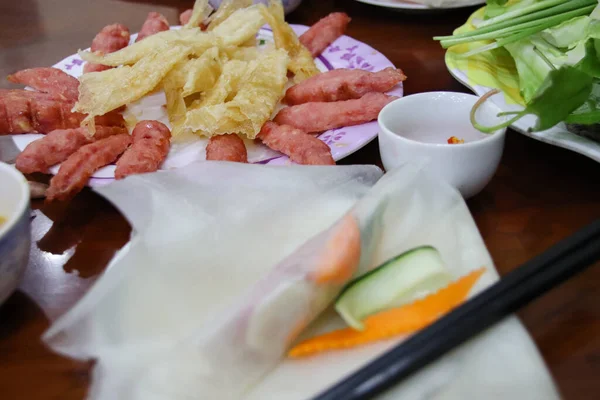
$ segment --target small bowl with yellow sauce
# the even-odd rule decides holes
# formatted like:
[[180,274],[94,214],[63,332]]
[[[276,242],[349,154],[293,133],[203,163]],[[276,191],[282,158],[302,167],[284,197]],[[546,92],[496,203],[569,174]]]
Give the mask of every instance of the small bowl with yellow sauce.
[[28,263],[31,239],[30,220],[30,191],[28,183],[25,177],[11,165],[0,162],[0,304],[4,302],[14,291],[18,286]]
[[[472,126],[469,113],[480,97],[468,94],[449,92],[427,92],[403,97],[388,104],[379,114],[378,121],[380,129],[379,136],[379,144],[382,161],[385,169],[389,171],[407,162],[422,165],[427,171],[452,185],[467,199],[479,193],[490,181],[498,168],[503,152],[506,128],[489,134],[483,133]],[[506,119],[496,116],[502,111],[491,102],[486,102],[476,111],[476,120],[485,125],[494,125]]]

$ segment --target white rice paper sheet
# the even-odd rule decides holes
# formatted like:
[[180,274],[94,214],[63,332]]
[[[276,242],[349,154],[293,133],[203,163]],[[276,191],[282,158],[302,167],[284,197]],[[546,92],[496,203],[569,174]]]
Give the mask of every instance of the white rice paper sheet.
[[[102,277],[72,310],[54,323],[43,338],[56,352],[78,359],[96,358],[89,400],[279,399],[309,399],[402,340],[400,338],[345,351],[332,352],[300,359],[282,358],[296,329],[307,324],[329,304],[339,290],[340,285],[317,286],[305,279],[344,215],[352,215],[359,223],[362,242],[361,272],[414,246],[429,244],[438,248],[453,275],[459,277],[480,266],[489,268],[477,284],[476,292],[498,279],[493,264],[464,202],[457,191],[425,174],[418,166],[406,165],[384,176],[374,166],[307,167],[303,166],[279,167],[204,161],[173,171],[136,176],[95,189],[119,208],[135,229],[130,243],[117,254]],[[380,398],[387,399],[453,399],[478,398],[493,399],[520,398],[550,400],[560,398],[534,344],[516,318],[511,318],[431,365]],[[302,333],[299,339],[344,326],[330,307]]]

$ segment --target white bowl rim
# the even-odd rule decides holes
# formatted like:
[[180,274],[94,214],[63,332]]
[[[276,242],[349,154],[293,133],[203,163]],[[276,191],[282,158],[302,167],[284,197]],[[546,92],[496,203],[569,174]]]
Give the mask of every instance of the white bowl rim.
[[17,208],[9,215],[4,216],[6,219],[5,223],[0,227],[0,241],[6,233],[10,231],[25,212],[28,206],[30,197],[29,186],[25,177],[17,169],[10,165],[0,161],[0,173],[5,173],[13,178],[18,182],[21,189],[21,200]]
[[[481,146],[492,140],[501,140],[505,135],[507,127],[502,128],[491,133],[482,138],[477,140],[459,144],[437,143],[428,143],[410,139],[395,133],[382,122],[383,117],[386,113],[390,113],[393,106],[397,107],[401,103],[403,104],[416,98],[426,98],[438,95],[448,96],[451,95],[458,95],[467,98],[475,98],[479,100],[480,96],[461,92],[443,91],[432,91],[430,92],[424,92],[406,95],[387,104],[380,112],[378,116],[378,123],[381,129],[381,133],[392,136],[398,140],[425,147],[436,148],[446,147],[467,148]],[[499,107],[492,103],[488,104],[499,112],[503,111]]]

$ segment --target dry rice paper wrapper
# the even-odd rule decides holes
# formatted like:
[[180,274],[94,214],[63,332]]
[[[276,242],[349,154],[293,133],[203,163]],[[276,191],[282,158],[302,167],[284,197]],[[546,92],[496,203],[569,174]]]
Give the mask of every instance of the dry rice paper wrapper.
[[[195,164],[179,170],[131,177],[97,190],[119,208],[135,228],[131,243],[121,250],[89,293],[44,335],[45,340],[55,351],[79,359],[97,358],[89,398],[94,400],[213,399],[308,399],[383,352],[402,338],[345,351],[334,352],[302,359],[284,359],[286,350],[301,331],[301,338],[343,326],[328,306],[352,273],[315,283],[315,272],[339,234],[353,225],[360,233],[360,251],[350,271],[356,275],[409,248],[429,243],[439,249],[452,274],[457,277],[483,265],[489,270],[478,282],[477,291],[498,279],[492,263],[463,200],[455,190],[424,174],[418,166],[406,165],[380,179],[382,171],[370,166],[334,167],[274,167],[212,162]],[[534,345],[514,317],[450,354],[383,396],[392,399],[448,399],[477,398],[503,398],[553,399],[559,397]]]

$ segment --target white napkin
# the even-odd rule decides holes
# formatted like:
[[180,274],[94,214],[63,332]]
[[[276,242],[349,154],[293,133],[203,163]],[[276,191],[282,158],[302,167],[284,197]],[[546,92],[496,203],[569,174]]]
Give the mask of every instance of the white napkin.
[[[430,244],[438,248],[452,273],[457,277],[484,264],[488,268],[475,289],[480,290],[498,278],[493,265],[464,202],[456,191],[423,173],[418,167],[406,165],[380,179],[381,171],[373,166],[325,167],[279,167],[209,162],[194,164],[179,170],[131,177],[96,190],[119,208],[135,229],[130,243],[117,254],[104,274],[85,297],[45,333],[44,339],[55,351],[78,359],[96,358],[90,400],[266,399],[309,399],[401,340],[397,339],[347,351],[333,352],[303,359],[281,359],[281,332],[286,333],[299,315],[309,315],[297,300],[309,299],[311,305],[329,301],[332,295],[306,285],[285,285],[286,281],[298,283],[310,257],[300,257],[296,250],[311,238],[308,249],[318,252],[325,246],[329,228],[349,212],[361,222],[361,236],[373,215],[378,216],[377,240],[366,263],[369,268],[416,245]],[[410,399],[519,398],[551,400],[559,397],[532,341],[514,317],[458,349],[383,396],[390,399]],[[269,306],[268,318],[259,319],[258,332],[269,332],[249,339],[246,317],[253,302]],[[342,325],[330,309],[303,333],[307,336]],[[288,255],[296,262],[291,269],[282,262]]]

